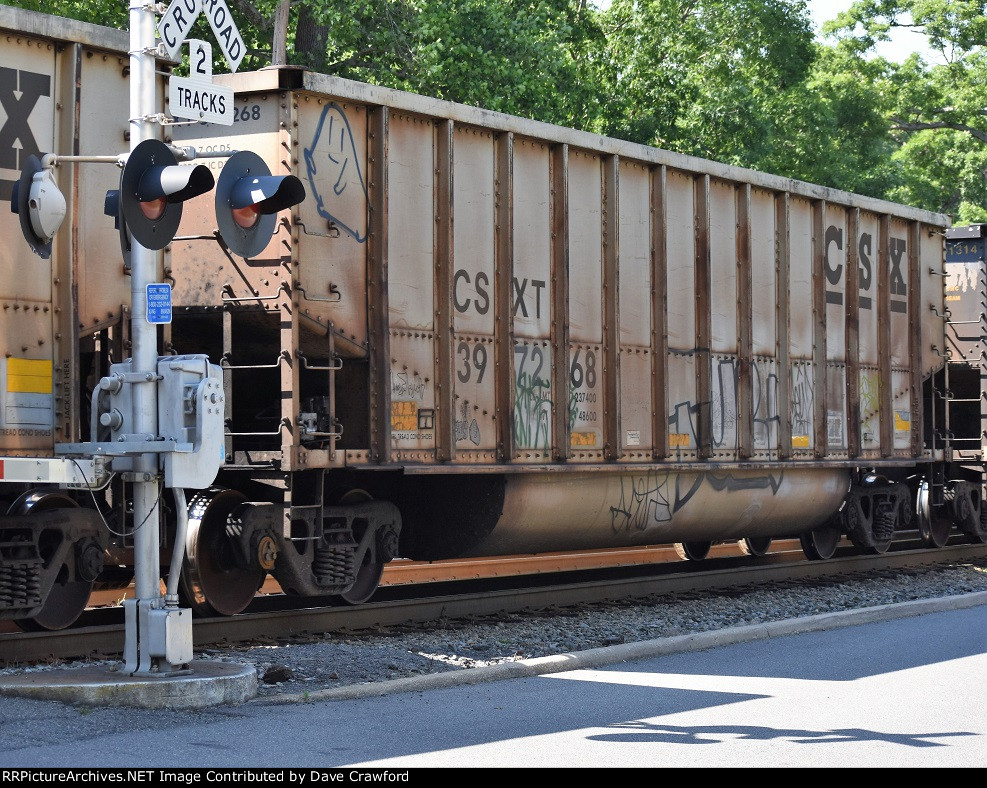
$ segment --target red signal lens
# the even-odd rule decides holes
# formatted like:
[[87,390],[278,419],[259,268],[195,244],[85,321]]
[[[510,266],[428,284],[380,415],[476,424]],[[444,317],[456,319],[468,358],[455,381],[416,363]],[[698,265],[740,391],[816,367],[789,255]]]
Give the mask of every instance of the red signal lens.
[[139,206],[144,216],[150,221],[155,221],[161,218],[164,213],[167,206],[167,202],[163,197],[158,199],[140,202]]
[[259,221],[260,213],[256,204],[252,204],[242,208],[232,209],[231,213],[233,219],[237,225],[243,228],[248,229],[254,226]]

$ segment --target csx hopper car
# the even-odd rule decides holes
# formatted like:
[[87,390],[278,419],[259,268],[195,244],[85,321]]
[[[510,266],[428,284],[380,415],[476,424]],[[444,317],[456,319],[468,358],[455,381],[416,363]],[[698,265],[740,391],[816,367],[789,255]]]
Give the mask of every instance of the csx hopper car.
[[[223,448],[219,472],[185,491],[189,512],[180,587],[183,603],[202,616],[244,611],[269,573],[288,594],[365,602],[394,557],[423,560],[674,543],[690,558],[703,558],[716,541],[741,540],[758,555],[776,538],[798,537],[809,559],[829,559],[844,536],[864,551],[884,552],[901,532],[919,530],[928,546],[942,546],[954,531],[983,543],[983,257],[947,267],[945,252],[955,232],[945,215],[631,143],[289,67],[215,77],[234,92],[234,124],[166,125],[163,143],[196,151],[221,180],[230,152],[248,150],[304,183],[306,199],[279,214],[269,241],[240,255],[206,195],[187,204],[179,233],[161,254],[160,280],[173,288],[173,317],[158,333],[162,355],[208,358],[222,370]],[[113,458],[64,450],[87,440],[114,441],[117,427],[100,390],[113,364],[128,356],[128,275],[119,228],[90,203],[117,183],[113,169],[77,164],[59,173],[73,227],[56,238],[47,262],[23,248],[14,215],[3,220],[0,386],[6,515],[0,519],[0,614],[30,627],[62,628],[76,619],[93,587],[127,583],[134,559],[127,475]],[[89,151],[125,143],[125,43],[97,28],[2,7],[3,65],[5,122],[7,192],[27,149]],[[179,498],[162,489],[164,546],[173,547]],[[107,480],[97,491],[86,480],[98,472]]]

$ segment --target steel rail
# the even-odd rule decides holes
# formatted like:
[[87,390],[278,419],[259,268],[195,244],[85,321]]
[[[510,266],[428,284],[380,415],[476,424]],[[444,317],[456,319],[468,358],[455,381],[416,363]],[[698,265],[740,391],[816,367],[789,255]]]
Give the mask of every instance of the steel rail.
[[[530,586],[532,576],[516,579],[514,587],[443,594],[431,584],[402,589],[406,597],[348,607],[320,606],[247,612],[228,618],[202,618],[194,622],[194,640],[197,647],[312,634],[349,633],[387,627],[608,602],[665,594],[691,592],[713,592],[785,582],[832,580],[877,571],[962,562],[987,558],[987,544],[951,544],[939,549],[893,550],[881,555],[839,555],[827,561],[808,561],[794,553],[769,554],[761,558],[744,558],[742,567],[731,559],[723,559],[729,566],[716,569],[712,560],[664,565],[656,574],[656,567],[638,567],[640,574]],[[40,633],[19,632],[0,635],[0,664],[24,665],[46,660],[101,657],[110,659],[119,656],[124,630],[122,622]],[[280,597],[285,601],[305,602],[298,598]],[[441,584],[460,589],[456,583]]]

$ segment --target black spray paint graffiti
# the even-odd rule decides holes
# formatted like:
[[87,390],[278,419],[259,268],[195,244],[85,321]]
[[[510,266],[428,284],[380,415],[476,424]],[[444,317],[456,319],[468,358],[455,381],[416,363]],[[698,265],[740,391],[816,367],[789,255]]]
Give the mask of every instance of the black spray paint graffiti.
[[[612,529],[614,533],[643,532],[671,521],[676,513],[684,508],[704,484],[708,484],[715,492],[734,492],[746,490],[768,490],[772,496],[778,493],[784,478],[784,469],[775,474],[770,473],[747,477],[737,477],[729,472],[702,471],[694,474],[659,470],[652,470],[641,476],[622,477],[619,500],[610,507]],[[689,485],[686,479],[694,476],[693,482]]]
[[809,365],[799,364],[793,367],[791,391],[791,423],[793,436],[807,436],[812,434],[813,412],[813,393]]
[[515,374],[513,428],[515,444],[520,448],[527,448],[548,450],[550,446],[550,433],[551,393],[550,368],[541,346],[518,345],[514,347],[515,361]]
[[[739,383],[736,360],[722,359],[713,367],[714,401],[711,406],[711,440],[713,449],[735,448],[737,432],[737,407]],[[778,378],[768,365],[755,362],[751,366],[754,442],[756,446],[770,446],[780,426],[780,417],[778,411]],[[701,403],[686,400],[672,404],[668,424],[670,433],[690,435],[694,443],[698,444],[699,432],[698,419]],[[812,387],[802,385],[806,370],[796,372],[798,380],[793,383],[793,411],[812,417]]]
[[400,398],[407,398],[416,399],[420,401],[424,400],[426,385],[424,381],[416,372],[411,377],[405,372],[397,373],[392,376],[392,396]]
[[30,117],[40,98],[50,96],[52,78],[48,75],[4,67],[0,67],[0,106],[6,114],[6,119],[0,130],[0,169],[11,170],[11,179],[0,179],[0,199],[9,200],[18,173],[29,155],[41,153],[29,124]]
[[[309,183],[316,200],[316,209],[320,215],[362,244],[366,241],[369,224],[367,190],[360,167],[352,130],[342,108],[334,102],[324,108],[310,146],[304,149],[304,156]],[[358,192],[358,199],[339,200],[347,189]]]
[[[864,418],[862,419],[865,424],[880,413],[880,388],[877,373],[870,371],[862,371],[859,382],[859,401],[860,413]],[[873,431],[865,427],[861,433],[865,444],[871,442],[875,437]]]
[[454,419],[454,438],[456,442],[468,440],[476,446],[480,445],[481,435],[478,422],[475,418],[471,419],[468,414],[468,409],[469,403],[464,401],[461,408],[462,412],[462,419]]

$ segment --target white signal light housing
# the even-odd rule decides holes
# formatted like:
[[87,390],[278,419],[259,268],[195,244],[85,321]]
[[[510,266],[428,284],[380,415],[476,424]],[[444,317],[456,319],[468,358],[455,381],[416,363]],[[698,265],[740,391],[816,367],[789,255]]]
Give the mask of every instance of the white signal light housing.
[[52,242],[66,215],[66,200],[56,183],[51,168],[45,166],[37,156],[31,154],[22,169],[19,180],[14,183],[11,198],[11,210],[19,215],[23,236],[33,251],[44,259],[49,259],[52,252]]

